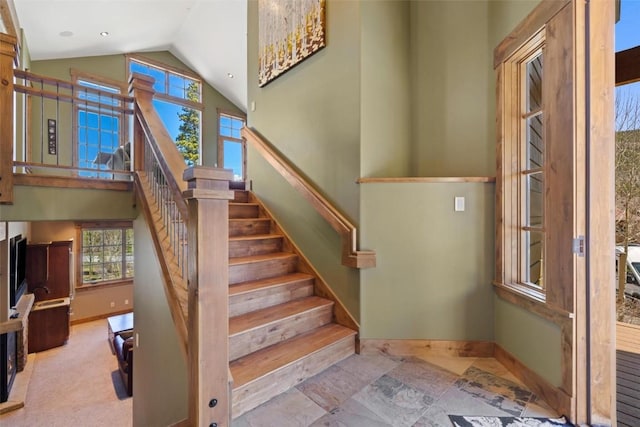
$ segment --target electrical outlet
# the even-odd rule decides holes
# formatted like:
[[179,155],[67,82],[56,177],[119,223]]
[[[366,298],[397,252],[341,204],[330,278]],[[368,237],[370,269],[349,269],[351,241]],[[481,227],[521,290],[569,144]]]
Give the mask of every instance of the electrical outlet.
[[124,302],[125,305],[128,305],[129,304],[129,300],[127,299],[125,299]]
[[115,307],[115,302],[111,301],[110,303],[110,307],[113,308]]

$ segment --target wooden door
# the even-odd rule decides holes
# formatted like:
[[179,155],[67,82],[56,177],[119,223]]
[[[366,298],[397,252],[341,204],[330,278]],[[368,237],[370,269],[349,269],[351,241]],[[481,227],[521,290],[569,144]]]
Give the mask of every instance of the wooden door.
[[613,209],[613,2],[544,1],[496,47],[494,60],[497,76],[498,167],[497,180],[496,292],[500,297],[557,325],[561,332],[560,348],[561,378],[557,387],[535,378],[530,385],[559,412],[569,415],[574,422],[609,425],[615,423],[615,397],[613,359],[613,284],[614,270]]

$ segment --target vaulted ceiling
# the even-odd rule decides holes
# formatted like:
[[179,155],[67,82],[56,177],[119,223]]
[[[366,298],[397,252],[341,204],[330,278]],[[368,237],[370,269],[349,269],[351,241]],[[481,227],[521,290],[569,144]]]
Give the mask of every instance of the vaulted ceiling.
[[32,60],[38,60],[105,55],[123,53],[168,50],[239,107],[246,111],[247,95],[246,49],[247,31],[247,0],[13,0],[19,24],[23,29]]

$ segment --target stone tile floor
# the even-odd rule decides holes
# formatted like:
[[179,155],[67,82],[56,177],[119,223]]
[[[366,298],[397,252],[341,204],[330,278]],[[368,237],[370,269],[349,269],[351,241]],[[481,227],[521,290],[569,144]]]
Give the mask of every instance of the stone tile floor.
[[344,426],[368,427],[383,426],[452,426],[447,415],[525,416],[554,417],[559,416],[493,358],[415,357],[398,357],[379,354],[375,355],[353,355],[285,393],[267,402],[233,421],[232,427],[263,427]]

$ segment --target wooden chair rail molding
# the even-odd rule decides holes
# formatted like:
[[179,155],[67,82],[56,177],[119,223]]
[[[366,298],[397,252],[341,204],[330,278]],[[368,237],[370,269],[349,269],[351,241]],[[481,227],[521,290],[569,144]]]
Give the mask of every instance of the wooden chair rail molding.
[[364,177],[357,180],[357,184],[382,183],[494,183],[496,179],[490,176],[484,177],[479,177],[369,177],[371,178]]
[[357,228],[346,218],[301,175],[267,142],[253,130],[245,127],[242,130],[242,137],[251,143],[272,167],[296,189],[332,227],[342,238],[342,265],[354,268],[363,268],[376,267],[376,256],[375,251],[357,250]]

